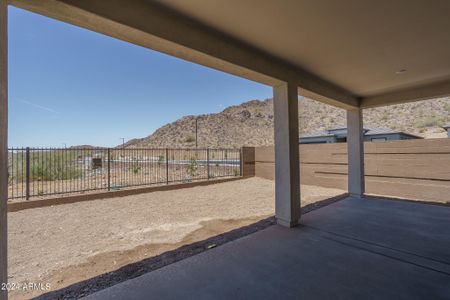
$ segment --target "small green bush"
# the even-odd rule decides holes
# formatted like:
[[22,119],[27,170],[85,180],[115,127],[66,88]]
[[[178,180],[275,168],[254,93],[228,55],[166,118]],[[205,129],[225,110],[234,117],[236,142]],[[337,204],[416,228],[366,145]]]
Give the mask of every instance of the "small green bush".
[[198,164],[196,159],[192,158],[191,158],[188,165],[187,166],[187,171],[191,177],[192,177],[196,176],[198,168]]
[[134,162],[132,166],[132,171],[134,175],[135,173],[135,175],[139,173],[140,172],[142,168],[138,162]]

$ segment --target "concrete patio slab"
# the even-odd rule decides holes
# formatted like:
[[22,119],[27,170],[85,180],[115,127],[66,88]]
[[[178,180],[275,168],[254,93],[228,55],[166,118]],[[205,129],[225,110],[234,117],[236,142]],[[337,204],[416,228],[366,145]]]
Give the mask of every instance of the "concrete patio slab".
[[86,299],[375,299],[450,299],[450,207],[438,206],[417,203],[385,200],[372,198],[364,199],[346,198],[346,199],[314,211],[303,216],[299,227],[291,229],[274,226],[243,238],[112,287],[91,295]]

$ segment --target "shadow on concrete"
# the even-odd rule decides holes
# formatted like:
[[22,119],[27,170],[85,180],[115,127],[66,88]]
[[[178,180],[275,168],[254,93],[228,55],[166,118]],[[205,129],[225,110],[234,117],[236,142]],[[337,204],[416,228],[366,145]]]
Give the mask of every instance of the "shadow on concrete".
[[387,196],[383,195],[371,194],[366,194],[364,198],[381,200],[396,201],[407,202],[421,204],[450,207],[450,201],[443,202],[439,202],[422,200],[414,199],[410,199],[398,197]]
[[[216,247],[264,229],[275,224],[275,218],[272,216],[249,225],[232,230],[209,238],[201,241],[179,247],[179,248],[124,266],[116,270],[99,275],[77,283],[73,284],[61,289],[49,292],[32,299],[46,300],[49,299],[75,299],[83,297],[125,281],[142,275],[208,250],[212,245]],[[334,197],[325,199],[302,207],[302,215],[346,198],[349,195],[345,193]]]

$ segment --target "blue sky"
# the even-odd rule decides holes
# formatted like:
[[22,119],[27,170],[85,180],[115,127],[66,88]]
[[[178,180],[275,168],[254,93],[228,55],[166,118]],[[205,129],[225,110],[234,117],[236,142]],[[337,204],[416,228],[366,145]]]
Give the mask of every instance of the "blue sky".
[[271,97],[272,91],[270,87],[256,83],[137,46],[16,8],[9,7],[9,146],[53,146],[89,144],[103,146],[114,146],[121,143],[120,137],[127,139],[147,136],[161,126],[183,116],[217,112],[228,106],[237,104],[253,99],[263,99]]

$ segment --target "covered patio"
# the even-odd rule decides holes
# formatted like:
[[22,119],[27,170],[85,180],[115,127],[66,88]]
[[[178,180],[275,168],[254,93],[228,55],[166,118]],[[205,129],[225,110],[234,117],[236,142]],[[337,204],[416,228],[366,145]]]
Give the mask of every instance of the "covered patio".
[[[450,96],[450,2],[446,0],[423,1],[419,0],[382,1],[360,0],[330,1],[230,1],[172,0],[163,1],[41,0],[0,0],[0,282],[7,282],[7,140],[8,97],[7,8],[9,4],[158,51],[265,84],[273,86],[275,133],[275,216],[279,226],[275,226],[95,294],[90,297],[97,299],[119,298],[124,299],[223,298],[352,299],[450,299],[450,209],[446,207],[365,197],[363,125],[363,109],[367,108]],[[300,209],[299,134],[298,101],[300,95],[345,109],[347,113],[348,177],[349,198],[302,216]],[[2,289],[0,299],[7,299],[7,293]]]
[[450,207],[369,197],[363,200],[353,197],[349,197],[303,215],[300,226],[290,229],[274,226],[221,246],[88,296],[87,299],[262,299],[450,299]]

